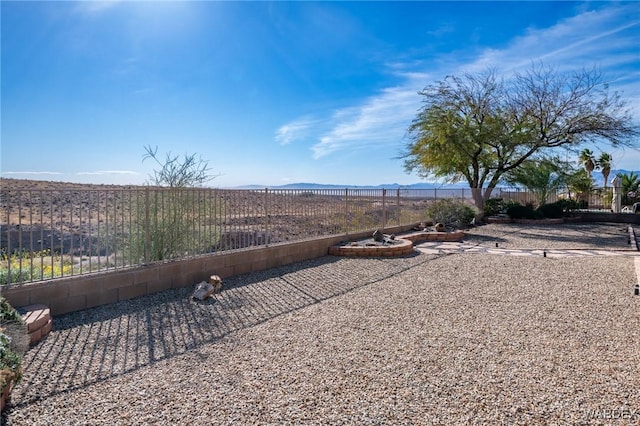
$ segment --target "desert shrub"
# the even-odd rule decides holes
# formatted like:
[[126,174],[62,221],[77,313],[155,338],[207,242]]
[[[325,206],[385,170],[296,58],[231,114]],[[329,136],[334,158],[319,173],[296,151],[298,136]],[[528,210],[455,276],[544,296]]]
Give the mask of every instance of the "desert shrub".
[[427,215],[435,222],[443,223],[446,227],[461,227],[468,226],[475,216],[475,211],[469,206],[462,201],[450,199],[442,199],[430,204],[427,210]]
[[484,204],[484,212],[486,216],[493,216],[504,212],[505,206],[504,200],[501,198],[491,198],[486,200]]
[[160,168],[154,170],[149,182],[155,189],[149,189],[143,194],[144,200],[137,200],[134,221],[131,234],[126,242],[125,256],[137,263],[143,259],[150,261],[160,261],[191,254],[206,252],[217,236],[213,226],[220,210],[220,203],[203,197],[195,188],[217,177],[209,174],[208,163],[195,154],[185,154],[183,158],[167,152],[163,161],[158,154],[158,147],[152,148],[150,144],[144,148],[146,152],[142,160],[152,160]]
[[531,208],[531,207],[519,205],[512,205],[507,210],[507,214],[510,218],[515,219],[539,219],[543,218],[542,213]]
[[0,324],[8,322],[19,322],[19,323],[23,322],[21,315],[13,308],[5,298],[0,296]]
[[513,200],[505,200],[501,198],[492,198],[484,202],[484,208],[485,216],[490,216],[507,213],[510,208],[514,206],[518,206],[522,205],[517,201]]
[[555,202],[541,205],[537,210],[546,218],[562,218],[564,215],[564,208],[562,204],[563,203]]
[[0,297],[0,390],[3,389],[7,381],[12,380],[18,382],[21,378],[22,353],[26,352],[26,347],[25,342],[28,342],[28,336],[24,322],[20,314],[2,297]]
[[156,188],[140,194],[134,209],[134,219],[132,223],[130,235],[125,236],[122,243],[125,247],[124,257],[134,262],[144,261],[147,249],[150,262],[165,260],[187,255],[205,252],[212,242],[218,240],[219,234],[216,223],[222,212],[222,201],[217,197],[205,191],[186,188]]
[[560,205],[565,213],[566,213],[572,210],[576,210],[580,208],[580,205],[578,201],[570,199],[563,199],[556,201],[556,204]]

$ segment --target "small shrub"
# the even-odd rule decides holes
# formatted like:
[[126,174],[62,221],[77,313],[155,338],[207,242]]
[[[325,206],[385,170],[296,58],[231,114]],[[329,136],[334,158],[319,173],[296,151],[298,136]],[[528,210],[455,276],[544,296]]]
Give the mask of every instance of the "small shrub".
[[7,334],[5,334],[3,330],[0,334],[0,373],[0,391],[3,390],[8,381],[13,380],[17,383],[21,378],[21,370],[22,356],[11,349],[12,338]]
[[520,202],[513,200],[507,200],[504,204],[504,211],[506,214],[506,211],[510,208],[514,206],[520,206],[521,204]]
[[484,212],[486,216],[494,216],[504,212],[505,204],[502,198],[491,198],[486,200],[484,204]]
[[542,213],[527,206],[518,205],[514,205],[509,207],[507,211],[508,216],[513,219],[543,219]]
[[537,210],[546,218],[562,218],[564,215],[564,209],[562,203],[556,202],[541,205]]
[[427,209],[427,214],[433,221],[437,223],[439,222],[444,224],[448,227],[463,227],[468,226],[475,216],[475,211],[469,206],[462,201],[449,199],[443,199],[433,202]]
[[565,213],[566,213],[572,210],[576,210],[580,208],[579,203],[578,201],[570,199],[561,199],[563,200],[558,200],[556,203],[560,205]]
[[28,345],[28,336],[25,324],[20,314],[2,297],[0,297],[0,392],[8,382],[12,380],[18,382],[21,378],[22,354],[25,352]]
[[19,322],[19,323],[23,322],[21,315],[14,309],[4,297],[0,297],[0,324],[11,322]]

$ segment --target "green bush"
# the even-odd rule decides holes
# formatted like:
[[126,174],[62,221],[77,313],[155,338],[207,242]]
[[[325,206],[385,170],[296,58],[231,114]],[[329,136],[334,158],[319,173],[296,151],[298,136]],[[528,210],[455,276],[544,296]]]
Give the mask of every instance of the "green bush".
[[485,216],[494,216],[504,212],[505,204],[502,198],[491,198],[486,200],[484,204],[484,210]]
[[564,210],[563,204],[559,202],[550,203],[541,205],[537,210],[546,218],[561,218],[565,215]]
[[135,202],[134,215],[130,235],[124,235],[122,243],[125,247],[124,258],[129,259],[132,263],[144,261],[148,250],[149,262],[166,260],[187,255],[205,252],[218,237],[217,218],[222,215],[222,200],[215,198],[206,197],[198,191],[186,188],[158,188],[149,190],[148,194],[140,194],[140,198]]
[[442,223],[446,226],[456,228],[465,227],[469,225],[475,216],[475,211],[469,206],[462,201],[450,199],[442,199],[430,204],[427,210],[427,214],[435,223]]
[[560,205],[565,213],[567,213],[571,211],[572,210],[576,210],[580,208],[580,204],[578,201],[570,199],[562,199],[557,201],[554,203]]
[[507,214],[510,218],[515,219],[542,219],[543,217],[542,213],[527,206],[517,205],[511,205],[507,210]]
[[28,337],[25,324],[20,314],[2,297],[0,297],[0,390],[2,390],[8,381],[12,380],[18,382],[21,378],[22,353],[26,350],[24,342],[28,341]]
[[22,323],[23,321],[22,317],[9,303],[5,298],[0,296],[0,324],[11,322],[15,322]]

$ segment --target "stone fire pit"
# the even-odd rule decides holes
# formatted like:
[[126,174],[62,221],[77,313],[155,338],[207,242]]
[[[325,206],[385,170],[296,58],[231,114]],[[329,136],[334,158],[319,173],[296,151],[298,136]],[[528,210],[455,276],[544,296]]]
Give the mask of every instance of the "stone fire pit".
[[372,257],[390,257],[407,255],[413,252],[413,242],[402,238],[397,238],[390,242],[377,242],[373,238],[365,240],[349,242],[329,247],[329,254],[339,256]]
[[329,247],[329,254],[339,256],[368,257],[394,257],[407,255],[413,252],[413,244],[426,241],[436,241],[451,242],[460,241],[464,238],[465,233],[459,230],[438,232],[427,229],[424,230],[411,232],[397,237],[382,234],[377,230],[372,237],[368,239],[357,241],[347,242]]

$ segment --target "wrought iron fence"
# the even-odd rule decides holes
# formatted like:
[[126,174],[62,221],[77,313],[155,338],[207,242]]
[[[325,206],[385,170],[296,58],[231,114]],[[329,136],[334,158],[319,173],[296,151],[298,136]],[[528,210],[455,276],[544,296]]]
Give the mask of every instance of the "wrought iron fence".
[[[92,189],[74,188],[54,190],[46,189],[13,189],[9,186],[0,189],[0,285],[17,284],[75,275],[126,268],[158,262],[328,236],[341,235],[391,226],[412,224],[425,220],[428,204],[438,199],[457,198],[473,206],[470,189],[339,189],[293,190],[267,189],[259,190],[179,189],[145,187]],[[522,204],[536,204],[535,195],[516,188],[496,188],[492,196],[517,201]],[[598,190],[585,199],[588,207],[606,206],[608,190]],[[558,194],[552,194],[548,202],[556,201]]]
[[424,220],[428,203],[439,198],[460,198],[472,204],[469,189],[425,190],[341,189],[301,190],[246,190],[145,188],[65,189],[13,189],[7,187],[0,189],[0,284],[15,284],[110,270],[227,251],[334,235],[340,235],[390,226],[416,223]]
[[[595,211],[609,211],[612,209],[613,193],[613,188],[610,187],[595,188],[587,192],[577,192],[564,189],[547,194],[544,203],[552,203],[562,199],[570,199],[576,201],[579,208],[576,210]],[[535,208],[539,206],[540,202],[539,195],[525,189],[516,187],[495,188],[491,196],[494,198],[501,198],[506,201],[515,201],[522,205],[530,205]],[[635,193],[621,194],[623,206],[633,204],[635,198]]]

